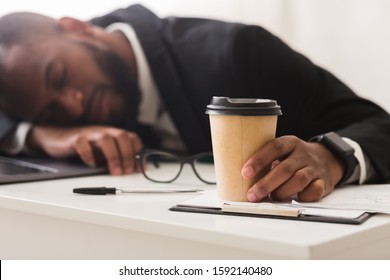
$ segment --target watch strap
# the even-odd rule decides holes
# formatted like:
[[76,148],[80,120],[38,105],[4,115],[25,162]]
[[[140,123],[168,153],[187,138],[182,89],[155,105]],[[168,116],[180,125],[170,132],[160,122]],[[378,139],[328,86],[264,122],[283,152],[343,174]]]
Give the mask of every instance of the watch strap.
[[343,175],[338,184],[341,184],[345,182],[351,177],[354,172],[357,165],[357,161],[354,155],[353,154],[344,158],[344,159],[346,163],[346,169]]
[[341,184],[348,180],[352,175],[358,163],[354,155],[354,151],[353,147],[343,140],[337,133],[333,132],[328,133],[312,137],[308,142],[318,142],[322,144],[339,159],[343,160],[345,168],[343,175],[338,184]]

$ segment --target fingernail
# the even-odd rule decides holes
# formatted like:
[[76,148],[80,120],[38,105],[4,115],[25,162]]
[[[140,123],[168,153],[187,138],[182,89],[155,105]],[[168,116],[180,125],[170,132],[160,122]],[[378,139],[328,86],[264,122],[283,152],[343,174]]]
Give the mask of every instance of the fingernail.
[[246,177],[252,177],[254,174],[254,170],[252,166],[245,166],[243,170],[243,175]]
[[281,162],[278,160],[276,160],[272,162],[271,166],[271,170],[272,170]]
[[251,193],[248,193],[247,198],[249,202],[257,202],[258,200],[255,194]]
[[96,167],[96,163],[94,161],[90,161],[86,164],[88,164],[88,166],[93,168]]
[[114,167],[112,170],[112,174],[115,175],[121,175],[122,173],[122,169],[121,168],[117,166],[118,167]]

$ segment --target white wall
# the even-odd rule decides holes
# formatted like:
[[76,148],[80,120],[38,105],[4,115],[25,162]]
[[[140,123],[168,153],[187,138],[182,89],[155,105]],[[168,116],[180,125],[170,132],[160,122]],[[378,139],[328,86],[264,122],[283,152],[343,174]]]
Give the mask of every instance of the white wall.
[[73,0],[61,1],[39,0],[16,0],[8,1],[2,0],[0,15],[15,11],[26,10],[44,13],[56,17],[68,15],[84,19],[103,14],[118,7],[124,7],[132,3],[142,3],[160,16],[173,15],[207,17],[249,23],[260,24],[285,40],[294,48],[303,53],[318,64],[330,70],[345,82],[359,94],[375,101],[390,111],[390,70],[390,2],[386,0],[236,0],[147,0],[131,1],[127,0],[91,1]]
[[375,100],[390,112],[390,1],[384,0],[317,0],[313,1],[295,0],[291,7],[291,23],[293,27],[292,33],[288,35],[290,42],[299,50],[309,55],[312,60],[332,71],[358,93],[363,96]]

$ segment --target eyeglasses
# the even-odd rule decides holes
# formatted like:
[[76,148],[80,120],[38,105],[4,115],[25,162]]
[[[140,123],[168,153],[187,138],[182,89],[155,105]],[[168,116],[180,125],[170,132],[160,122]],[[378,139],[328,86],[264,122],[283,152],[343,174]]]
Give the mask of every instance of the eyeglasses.
[[151,181],[162,183],[170,183],[177,179],[182,171],[184,164],[190,164],[196,176],[203,182],[207,184],[214,184],[216,183],[214,167],[213,154],[209,152],[200,153],[192,156],[181,156],[177,154],[161,150],[149,149],[145,149],[135,156],[140,166],[144,176]]

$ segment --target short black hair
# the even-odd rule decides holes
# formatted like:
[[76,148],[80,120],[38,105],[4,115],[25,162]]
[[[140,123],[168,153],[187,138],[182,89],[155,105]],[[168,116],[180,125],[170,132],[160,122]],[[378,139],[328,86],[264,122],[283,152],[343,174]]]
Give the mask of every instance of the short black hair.
[[39,14],[27,12],[20,12],[16,13],[13,13],[0,17],[0,46],[8,47],[14,44],[23,44],[30,43],[37,39],[41,39],[45,37],[50,36],[54,34],[59,33],[61,29],[57,25],[55,20],[49,17]]
[[25,45],[32,44],[37,41],[41,41],[49,37],[60,33],[61,29],[53,18],[52,18],[39,14],[27,12],[18,12],[5,15],[0,18],[0,111],[2,107],[2,100],[7,90],[8,77],[4,65],[4,60],[8,50],[14,45]]

